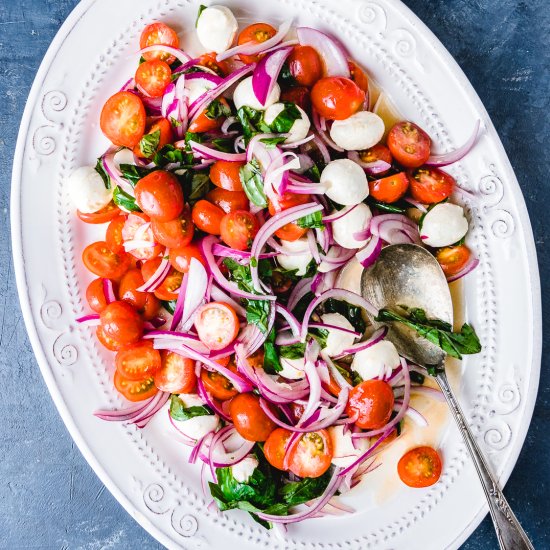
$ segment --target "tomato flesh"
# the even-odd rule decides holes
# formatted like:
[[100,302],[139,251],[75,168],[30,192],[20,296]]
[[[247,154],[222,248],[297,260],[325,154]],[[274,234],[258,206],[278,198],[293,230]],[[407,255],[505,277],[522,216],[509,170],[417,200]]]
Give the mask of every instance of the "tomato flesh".
[[409,487],[418,488],[428,487],[435,484],[439,480],[442,469],[442,464],[440,456],[435,449],[427,446],[421,446],[413,449],[409,451],[399,460],[397,468],[400,479]]
[[383,427],[389,420],[393,410],[394,402],[394,395],[391,386],[386,382],[382,380],[365,380],[356,386],[350,391],[348,403],[346,407],[346,412],[349,417],[355,419],[355,424],[362,429],[378,429]]
[[239,210],[248,210],[249,206],[249,200],[245,193],[238,191],[230,191],[220,188],[215,188],[206,195],[206,199],[220,208],[227,214]]
[[272,466],[280,470],[284,470],[284,460],[286,452],[286,446],[292,434],[289,430],[282,428],[276,428],[269,436],[265,442],[264,447],[264,453],[267,460]]
[[142,340],[119,351],[115,358],[115,365],[117,370],[124,378],[134,381],[139,381],[155,373],[161,366],[161,357],[159,351],[154,349],[152,341]]
[[135,192],[136,202],[141,209],[153,219],[163,222],[174,220],[182,213],[184,206],[184,198],[181,186],[177,178],[172,173],[162,170],[156,170],[138,181],[135,187]]
[[160,245],[155,244],[154,235],[150,225],[144,230],[144,226],[150,222],[149,218],[145,214],[134,212],[129,214],[122,229],[121,234],[124,241],[133,241],[138,233],[138,241],[143,241],[151,245],[129,249],[129,254],[140,260],[146,261],[156,257],[161,253],[162,249]]
[[472,254],[466,245],[458,245],[458,246],[448,247],[438,250],[436,257],[443,271],[447,277],[453,276],[460,272],[468,263]]
[[365,73],[358,64],[353,61],[349,61],[348,64],[350,71],[350,77],[357,85],[361,89],[366,92],[368,91],[369,87],[369,82],[368,78]]
[[149,376],[141,380],[130,380],[121,375],[117,369],[114,375],[114,384],[116,389],[128,400],[134,402],[142,401],[153,397],[158,391],[154,384],[153,377]]
[[150,97],[162,97],[166,88],[171,82],[171,78],[172,72],[169,65],[165,62],[159,59],[147,61],[140,64],[135,74],[135,81],[138,89]]
[[[201,372],[201,380],[204,385],[206,390],[216,399],[223,401],[229,400],[238,394],[238,392],[228,378],[217,372],[213,372],[203,369]],[[237,374],[237,369],[234,363],[231,363],[226,367],[233,372]]]
[[[312,196],[305,194],[285,193],[285,194],[269,201],[268,205],[269,213],[273,216],[278,212],[300,205],[309,203]],[[296,241],[307,233],[308,229],[306,228],[301,228],[296,222],[290,222],[275,232],[275,235],[281,239],[287,241]]]
[[93,213],[83,213],[77,210],[77,215],[81,221],[91,224],[101,224],[109,222],[113,219],[117,217],[121,212],[119,208],[111,201],[109,204],[97,212]]
[[[276,34],[276,29],[270,25],[265,23],[255,23],[243,29],[239,35],[238,40],[238,45],[247,44],[259,44],[268,40]],[[239,54],[239,58],[243,63],[248,64],[256,62],[260,59],[261,55],[262,54],[252,55]]]
[[105,336],[122,345],[127,345],[135,343],[140,339],[143,333],[143,320],[131,305],[123,301],[116,301],[109,304],[100,314],[101,328]]
[[319,430],[321,431],[306,433],[300,436],[298,443],[293,446],[288,459],[289,470],[297,476],[315,478],[324,474],[329,468],[331,464],[333,456],[333,452],[331,438],[326,430]]
[[222,219],[224,216],[224,211],[216,205],[209,202],[207,200],[201,199],[194,205],[192,212],[192,220],[196,227],[202,231],[215,235],[220,235],[220,226]]
[[124,252],[117,254],[113,252],[108,246],[106,242],[98,241],[86,247],[82,255],[83,262],[87,269],[99,277],[119,280],[130,267],[131,260],[129,255]]
[[370,194],[375,200],[386,203],[391,203],[395,202],[404,196],[409,186],[409,180],[407,176],[403,171],[402,172],[373,181],[369,181],[369,186]]
[[249,249],[260,228],[259,221],[251,212],[243,210],[238,210],[224,215],[221,221],[220,227],[220,231],[222,239],[228,246],[237,250],[245,250]]
[[217,74],[222,77],[228,75],[231,71],[227,62],[225,61],[217,61],[217,55],[214,51],[200,56],[198,64],[209,69],[213,71]]
[[97,278],[92,281],[88,286],[86,292],[86,298],[89,305],[92,310],[97,313],[101,313],[105,309],[107,305],[107,299],[104,292],[103,279],[101,278]]
[[435,168],[422,167],[417,169],[409,176],[411,193],[414,199],[424,204],[433,204],[438,203],[448,198],[453,193],[456,183],[454,178],[442,170]]
[[[208,107],[206,107],[191,123],[189,126],[188,131],[194,133],[201,133],[213,131],[221,127],[226,117],[222,116],[215,118],[211,118],[207,115]],[[223,105],[229,109],[229,105],[224,97],[218,99]]]
[[245,393],[237,395],[233,398],[230,404],[230,415],[236,429],[241,436],[250,441],[265,442],[276,427],[275,423],[270,419],[262,409],[258,397],[251,393]]
[[311,99],[313,106],[318,113],[325,118],[331,120],[341,120],[346,119],[355,113],[360,110],[365,100],[365,92],[354,82],[350,79],[343,77],[325,77],[316,82],[311,92]]
[[234,341],[240,329],[238,318],[236,312],[230,305],[219,302],[211,302],[204,305],[197,310],[194,323],[200,340],[211,350],[220,350],[226,347]]
[[170,258],[170,262],[175,269],[182,273],[187,273],[189,269],[192,259],[194,258],[202,263],[206,268],[206,262],[199,247],[196,243],[192,243],[186,246],[171,249],[169,253]]
[[154,374],[154,383],[159,390],[177,394],[182,393],[191,393],[195,392],[197,379],[195,372],[195,363],[193,360],[170,351],[164,350],[161,353],[162,367]]
[[389,149],[389,148],[381,144],[377,144],[369,149],[360,152],[359,155],[361,160],[366,163],[373,163],[380,160],[385,162],[391,165],[393,162],[393,158]]
[[190,209],[186,208],[181,215],[177,218],[168,222],[160,222],[156,220],[152,220],[151,227],[156,240],[161,244],[169,248],[173,248],[184,247],[190,244],[193,238],[194,232],[194,226],[192,222]]
[[395,160],[403,166],[410,168],[415,168],[424,164],[428,159],[430,155],[431,145],[431,140],[427,133],[414,123],[405,121],[396,124],[392,127],[388,135],[387,144]]
[[125,273],[120,282],[118,293],[119,299],[127,302],[132,305],[135,309],[139,311],[145,308],[148,293],[136,290],[145,283],[140,269],[134,268]]
[[[178,295],[175,291],[181,286],[183,275],[181,272],[173,268],[172,267],[168,274],[161,284],[154,290],[154,295],[160,300],[168,301],[177,300]],[[143,277],[145,281],[149,280],[158,268],[162,260],[161,258],[155,258],[144,263],[141,268]]]
[[[149,46],[156,45],[164,45],[176,48],[179,48],[179,39],[177,34],[172,28],[165,24],[160,22],[156,22],[146,26],[141,35],[140,40],[140,49],[143,49]],[[160,59],[170,65],[177,59],[174,56],[166,52],[158,51],[153,52],[147,52],[142,55],[148,61],[156,59]]]
[[310,91],[307,87],[301,86],[295,86],[282,91],[281,96],[281,101],[293,103],[302,108],[304,111],[309,112],[311,109],[311,100]]
[[237,162],[218,160],[210,168],[210,172],[209,176],[213,184],[228,191],[243,191],[243,189],[240,177],[240,169],[246,164],[242,162]]
[[173,136],[172,125],[168,119],[164,118],[159,118],[150,123],[147,128],[146,133],[144,137],[155,135],[158,133],[158,143],[153,152],[147,151],[143,151],[143,139],[138,143],[134,149],[134,154],[139,157],[146,158],[150,158],[154,156],[154,154],[165,146],[173,141]]
[[293,77],[299,85],[308,87],[312,86],[322,77],[323,71],[323,65],[320,57],[317,51],[312,46],[303,46],[297,45],[293,50],[288,59],[289,70]]
[[145,131],[146,121],[146,112],[142,101],[137,95],[126,91],[122,91],[115,94],[107,100],[102,110],[100,118],[100,127],[105,136],[115,145],[133,149],[140,141]]
[[111,251],[117,254],[124,251],[122,231],[126,221],[127,217],[125,215],[121,215],[114,218],[109,224],[106,231],[106,242]]

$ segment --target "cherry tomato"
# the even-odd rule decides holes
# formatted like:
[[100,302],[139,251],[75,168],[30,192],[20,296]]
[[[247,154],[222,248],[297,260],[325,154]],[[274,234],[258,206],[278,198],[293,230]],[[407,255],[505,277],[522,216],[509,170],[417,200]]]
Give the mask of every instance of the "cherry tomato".
[[[143,49],[149,46],[156,45],[164,45],[176,48],[179,48],[179,39],[175,31],[167,25],[160,22],[148,24],[142,32],[140,39],[140,49]],[[177,59],[169,53],[159,51],[143,53],[143,56],[147,61],[159,59],[171,65]]]
[[[255,23],[243,29],[239,35],[238,40],[238,45],[249,44],[259,44],[268,40],[274,36],[277,31],[271,25],[264,23]],[[261,54],[253,55],[249,55],[239,54],[239,58],[243,63],[248,64],[256,62],[260,59]]]
[[286,451],[286,445],[292,434],[290,431],[283,428],[276,428],[269,436],[265,442],[264,447],[264,453],[267,460],[272,466],[280,470],[284,470],[284,459]]
[[117,280],[121,278],[131,265],[131,259],[129,255],[124,252],[117,254],[111,251],[106,242],[98,241],[86,247],[83,252],[82,256],[83,262],[87,269],[99,277],[107,278]]
[[[159,300],[169,301],[178,299],[178,294],[174,292],[181,286],[183,275],[182,273],[173,268],[172,268],[161,284],[155,289],[154,294]],[[143,277],[145,281],[149,280],[158,268],[162,260],[160,258],[155,258],[144,263],[141,268]]]
[[442,469],[442,464],[441,459],[437,451],[430,447],[426,446],[420,446],[409,451],[399,460],[397,468],[400,479],[407,485],[414,488],[421,488],[430,486],[434,484],[439,480]]
[[380,380],[365,380],[353,388],[350,392],[349,399],[346,408],[346,414],[351,418],[356,418],[355,422],[357,426],[363,429],[378,429],[384,426],[388,422],[393,410],[394,400],[393,392],[391,387],[387,382]]
[[353,61],[349,61],[348,64],[350,71],[350,75],[351,79],[357,84],[357,86],[365,92],[367,92],[369,88],[369,82],[368,78],[365,73],[360,67],[360,66]]
[[230,305],[219,302],[211,302],[200,307],[195,314],[194,324],[200,339],[210,350],[221,350],[235,340],[240,328],[236,312]]
[[[272,216],[281,211],[310,202],[312,196],[304,194],[286,193],[285,194],[276,198],[273,202],[270,199],[268,206],[269,211]],[[307,228],[301,228],[294,222],[290,222],[275,232],[275,235],[281,239],[287,241],[295,241],[303,236],[308,232]]]
[[[159,132],[159,140],[155,150],[155,152],[160,150],[166,145],[173,141],[173,134],[171,122],[165,118],[154,119],[147,127],[145,136],[149,136],[158,132]],[[139,157],[146,158],[150,158],[155,154],[142,150],[142,143],[141,139],[134,149],[134,154]]]
[[[200,133],[209,132],[217,129],[221,127],[226,117],[222,116],[215,118],[209,118],[207,115],[208,106],[193,120],[189,126],[188,131],[194,133]],[[226,98],[218,98],[218,102],[219,101],[229,109],[229,105],[225,99]]]
[[391,165],[393,163],[393,159],[390,150],[385,146],[381,144],[378,144],[367,150],[362,151],[358,154],[363,162],[370,163],[375,162],[381,160]]
[[100,343],[107,349],[111,351],[115,351],[116,352],[122,349],[126,346],[111,338],[106,335],[103,331],[101,326],[98,326],[96,330],[96,335]]
[[240,170],[244,165],[246,163],[218,160],[210,168],[210,173],[209,175],[210,179],[216,186],[229,191],[243,191],[243,189],[240,177]]
[[107,305],[107,299],[104,292],[103,279],[101,278],[97,278],[92,281],[88,286],[86,292],[86,298],[88,303],[90,307],[94,312],[99,313],[104,310]]
[[124,251],[122,231],[127,218],[126,215],[119,215],[112,220],[109,224],[106,231],[106,237],[105,239],[108,246],[114,253],[119,253]]
[[370,195],[376,200],[386,203],[392,203],[404,196],[409,186],[409,180],[407,176],[403,171],[399,173],[369,182]]
[[138,89],[146,95],[153,98],[162,97],[166,88],[171,82],[172,71],[167,63],[158,59],[147,61],[140,64],[135,74],[135,81]]
[[[215,398],[221,401],[225,401],[230,399],[237,395],[238,391],[234,387],[228,378],[217,372],[213,372],[203,369],[201,372],[201,379],[207,391]],[[237,374],[237,368],[234,363],[230,363],[227,368]]]
[[141,380],[155,373],[161,366],[161,356],[158,350],[154,349],[152,341],[148,340],[143,340],[126,347],[118,352],[115,358],[115,365],[118,372],[126,379],[136,381]]
[[217,56],[216,52],[210,52],[200,56],[198,65],[205,67],[213,71],[217,74],[222,77],[228,75],[231,71],[227,62],[225,61],[217,61]]
[[341,391],[341,387],[333,376],[329,370],[329,381],[327,382],[322,381],[322,387],[331,394],[336,397],[338,397]]
[[116,217],[121,213],[120,209],[112,201],[106,206],[97,212],[93,213],[83,213],[77,210],[77,215],[81,221],[91,224],[101,224],[109,222]]
[[144,135],[146,123],[146,111],[141,99],[136,94],[126,91],[122,91],[115,94],[107,100],[102,110],[100,118],[100,126],[103,133],[114,145],[132,148],[136,146]]
[[248,211],[242,210],[238,210],[224,215],[221,224],[221,238],[228,246],[237,250],[247,250],[251,245],[260,228],[259,221],[253,214]]
[[163,222],[171,221],[176,218],[182,213],[184,206],[184,198],[181,186],[177,178],[172,173],[162,170],[156,170],[138,181],[135,187],[135,192],[136,202],[141,209],[153,219]]
[[[135,239],[146,243],[150,243],[151,246],[145,246],[129,250],[129,253],[137,259],[145,261],[157,257],[162,251],[162,247],[155,243],[153,231],[149,225],[146,229],[145,226],[150,222],[149,218],[145,214],[137,212],[131,212],[128,216],[122,229],[122,237],[125,242],[131,241]],[[139,237],[136,239],[136,234]]]
[[290,471],[300,477],[307,477],[314,478],[319,477],[325,473],[330,467],[333,456],[333,452],[331,439],[326,429],[314,432],[306,433],[301,436],[298,443],[291,450],[288,462]]
[[249,200],[246,193],[238,191],[229,191],[219,188],[215,188],[206,195],[206,199],[220,208],[227,214],[239,210],[249,210]]
[[145,400],[154,396],[158,391],[154,384],[153,377],[149,376],[140,380],[130,380],[121,375],[117,369],[114,375],[114,384],[117,391],[123,395],[127,399],[133,402]]
[[296,87],[292,87],[282,91],[281,96],[281,101],[293,103],[301,107],[304,111],[309,112],[311,108],[311,100],[310,91],[307,87],[297,86]]
[[151,223],[152,230],[156,240],[161,244],[169,248],[185,247],[191,243],[194,233],[194,226],[191,217],[191,212],[189,208],[185,208],[182,214],[177,218],[168,222],[161,222],[154,220]]
[[136,290],[145,283],[140,269],[136,268],[135,269],[131,269],[125,273],[120,282],[118,293],[119,299],[127,302],[133,306],[136,310],[141,312],[145,307],[148,293]]
[[271,433],[276,429],[276,425],[266,414],[262,409],[258,397],[251,393],[244,393],[236,396],[232,399],[229,409],[235,428],[242,437],[250,441],[266,441]]
[[170,262],[175,269],[182,273],[186,273],[189,269],[192,257],[196,259],[202,263],[206,268],[206,262],[199,247],[196,243],[192,243],[186,246],[171,249],[169,253],[170,258]]
[[274,293],[278,295],[283,295],[287,293],[292,287],[292,279],[277,271],[273,271],[271,278],[271,286]]
[[464,245],[457,245],[459,246],[448,247],[438,250],[436,257],[444,272],[447,277],[454,276],[462,270],[470,260],[471,254],[470,250]]
[[165,350],[161,351],[162,365],[161,369],[156,372],[154,376],[154,383],[159,390],[175,394],[184,393],[192,393],[195,391],[197,378],[195,372],[195,362],[191,359],[170,351]]
[[327,119],[334,120],[344,120],[360,110],[365,100],[365,92],[356,84],[350,79],[342,77],[326,77],[319,80],[314,86],[311,92],[311,99],[313,106],[318,113]]
[[422,167],[415,170],[409,177],[411,193],[414,199],[424,204],[433,204],[441,202],[450,196],[453,192],[456,182],[454,178],[447,173],[437,168]]
[[145,321],[149,321],[158,316],[159,312],[161,308],[161,304],[158,298],[153,293],[149,292],[146,295],[145,304],[143,308],[139,311],[142,315]]
[[101,327],[105,336],[123,345],[133,344],[139,340],[143,333],[143,321],[141,317],[129,303],[122,301],[116,301],[111,303],[100,313]]
[[302,86],[312,86],[322,77],[323,71],[323,65],[320,57],[317,51],[311,46],[299,46],[295,46],[287,61],[289,66],[290,72],[298,84]]
[[218,235],[220,234],[220,224],[224,215],[224,211],[216,205],[211,203],[203,199],[197,202],[193,208],[192,213],[192,218],[193,222],[197,228],[207,233]]
[[431,144],[431,140],[427,133],[414,123],[405,121],[395,124],[391,129],[388,135],[387,144],[395,160],[405,167],[414,168],[421,166],[427,161],[430,155]]

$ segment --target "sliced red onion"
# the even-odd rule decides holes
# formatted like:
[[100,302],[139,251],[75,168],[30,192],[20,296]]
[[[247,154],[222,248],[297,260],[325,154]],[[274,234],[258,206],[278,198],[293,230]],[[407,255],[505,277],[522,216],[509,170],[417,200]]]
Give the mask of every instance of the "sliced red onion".
[[83,324],[87,326],[98,326],[102,323],[101,322],[99,314],[91,314],[76,318],[76,322]]
[[260,104],[265,106],[267,99],[272,91],[277,81],[279,74],[284,63],[293,50],[293,47],[287,47],[278,49],[264,56],[258,63],[254,71],[252,78],[252,85],[254,93]]
[[475,269],[480,263],[478,258],[472,257],[470,259],[463,269],[454,275],[447,278],[448,283],[453,282],[467,275]]
[[[420,427],[427,427],[428,423],[427,419],[417,410],[413,407],[409,406],[406,412],[406,416],[410,418]],[[398,405],[402,405],[402,403],[398,401],[394,402]]]
[[109,176],[117,186],[134,198],[134,192],[133,188],[129,182],[124,179],[115,164],[114,159],[115,154],[118,152],[118,148],[112,146],[102,157],[102,163],[103,167]]
[[478,138],[480,131],[481,121],[477,120],[472,134],[468,140],[460,147],[454,151],[443,154],[430,156],[426,163],[426,165],[430,166],[443,167],[457,162],[466,156],[473,148]]
[[422,386],[412,385],[411,388],[411,393],[414,393],[424,395],[427,397],[432,398],[440,402],[445,402],[445,398],[442,392],[438,389],[426,386]]
[[296,284],[291,293],[288,300],[287,305],[288,309],[291,311],[295,308],[298,303],[307,293],[311,291],[311,286],[313,279],[312,277],[302,279]]
[[[291,152],[283,152],[278,148],[276,147],[271,150],[274,151],[273,155],[276,155],[265,172],[264,179],[264,190],[268,196],[272,195],[266,189],[270,187],[274,189],[279,196],[281,196],[285,194],[288,183],[288,172],[300,167],[300,162],[296,154]],[[287,158],[292,159],[287,161]]]
[[216,74],[199,72],[195,72],[184,75],[187,81],[192,80],[200,81],[199,82],[200,85],[201,83],[203,87],[211,89],[216,86],[218,86],[222,83],[224,79]]
[[126,91],[130,91],[134,90],[135,86],[135,79],[133,78],[131,78],[122,86],[120,90],[121,92]]
[[230,126],[237,122],[237,118],[233,116],[231,116],[226,118],[221,127],[221,130],[223,134],[227,134],[229,131]]
[[[326,130],[322,129],[324,124],[326,129],[326,123],[324,119],[320,117],[320,116],[315,109],[312,109],[312,119],[318,135],[329,147],[338,152],[344,152],[345,150],[341,147],[336,144],[327,134]],[[330,154],[329,156],[329,163],[330,161]]]
[[362,161],[360,156],[357,151],[349,151],[347,155],[348,159],[352,160],[362,167],[368,175],[372,175],[373,176],[387,172],[391,168],[391,164],[388,163],[382,160],[378,160],[373,162],[366,162]]
[[[193,141],[189,141],[188,144],[196,155],[204,158],[218,160],[237,162],[246,162],[246,154],[243,153],[239,154],[228,153],[210,148],[200,143]],[[181,146],[181,142],[178,142],[174,145],[177,147]]]
[[231,417],[227,414],[223,410],[211,396],[206,389],[204,385],[200,376],[197,376],[197,384],[198,394],[203,401],[217,414],[222,418],[228,422],[232,422]]
[[151,292],[155,290],[160,286],[170,271],[171,267],[169,260],[163,258],[161,262],[158,267],[150,278],[142,285],[135,290],[143,292]]
[[133,239],[123,242],[124,251],[129,252],[144,248],[152,248],[155,246],[155,242],[144,240]]
[[347,206],[340,210],[336,211],[329,215],[323,217],[323,222],[330,223],[338,220],[345,216],[355,209],[358,205],[359,204]]
[[[385,430],[375,443],[364,453],[356,460],[349,466],[340,472],[339,476],[344,476],[348,473],[352,471],[364,462],[368,458],[369,458],[384,440],[390,435],[392,430],[386,431],[385,427],[384,430]],[[361,434],[352,434],[352,439],[354,435],[363,435]]]
[[[233,426],[227,426],[219,431],[209,444],[204,445],[208,447],[208,456],[201,449],[200,458],[209,466],[215,468],[222,468],[236,465],[249,455],[253,448],[255,443],[247,440],[241,437]],[[230,438],[239,440],[240,444],[235,450],[226,451],[224,443]]]
[[373,346],[383,340],[386,336],[388,332],[388,327],[384,326],[374,332],[372,336],[368,339],[366,341],[354,344],[348,348],[344,349],[340,355],[336,359],[342,358],[347,355],[354,354],[369,348]]
[[[296,148],[307,143],[315,138],[315,134],[309,134],[309,135],[302,139],[298,141],[288,143],[284,142],[281,145],[281,147],[286,148]],[[310,165],[305,168],[306,170],[312,167],[313,163],[311,161],[311,165]],[[301,165],[300,169],[304,171],[304,167],[301,163]]]
[[172,114],[176,110],[177,106],[175,95],[176,86],[172,81],[166,88],[164,94],[162,98],[161,113],[163,117],[169,119]]
[[319,345],[313,338],[306,345],[304,373],[310,385],[308,401],[299,422],[300,426],[306,425],[306,423],[312,415],[320,406],[321,388],[321,380],[315,364],[320,350]]
[[203,446],[206,442],[211,440],[214,435],[214,432],[210,432],[198,440],[189,457],[188,462],[192,464],[196,463],[200,451]]
[[[375,227],[373,221],[371,224],[371,230],[373,235],[377,235],[384,241],[390,244],[409,243],[420,243],[418,228],[419,227],[414,224],[407,223],[401,220],[384,220]],[[380,217],[382,216],[376,216],[373,220]],[[404,215],[403,217],[409,220]]]
[[318,248],[316,239],[314,234],[311,230],[307,232],[307,239],[309,247],[310,252],[316,264],[319,265],[321,262],[320,254]]
[[200,340],[192,338],[189,334],[180,333],[171,331],[156,330],[152,330],[143,335],[143,339],[152,339],[155,349],[164,349],[184,356],[186,347],[190,347],[198,353],[209,355],[209,350]]
[[336,381],[342,391],[345,389],[351,389],[351,384],[347,381],[336,367],[333,362],[331,358],[323,351],[321,351],[321,356],[325,362],[332,376]]
[[190,62],[192,58],[182,50],[178,48],[171,47],[166,45],[159,44],[157,45],[152,45],[142,49],[138,52],[142,57],[144,53],[157,52],[162,52],[167,53],[179,60],[183,64]]
[[379,256],[381,252],[382,248],[382,243],[381,239],[377,235],[373,235],[370,239],[366,246],[358,252],[357,251],[356,257],[357,261],[366,269],[375,263]]
[[276,312],[285,318],[293,333],[297,338],[300,334],[301,330],[301,326],[299,322],[293,314],[287,308],[280,304],[276,304]]
[[308,27],[297,27],[297,34],[300,44],[310,46],[317,50],[324,63],[326,76],[339,76],[349,78],[350,72],[347,58],[340,44],[336,42],[333,38],[316,29]]
[[139,423],[140,421],[147,420],[147,422],[142,422],[139,427],[144,427],[154,414],[160,410],[168,400],[171,395],[167,392],[159,392],[148,400],[133,405],[125,409],[116,411],[108,410],[98,410],[93,413],[96,417],[106,421],[116,421],[132,423]]
[[[215,256],[230,258],[244,265],[246,265],[250,262],[251,254],[249,251],[245,251],[237,250],[217,243],[213,246],[212,251]],[[275,253],[264,253],[259,256],[260,259],[264,259],[276,257],[279,254]]]
[[328,164],[331,160],[330,152],[328,150],[322,138],[321,138],[317,135],[316,135],[313,140],[322,157],[325,164]]
[[224,292],[220,288],[215,285],[212,285],[211,294],[211,298],[213,301],[222,302],[232,306],[240,317],[246,317],[246,311],[243,307]]
[[[177,301],[172,322],[171,331],[178,325],[182,331],[189,328],[188,324],[198,307],[203,304],[208,284],[208,276],[206,270],[201,262],[192,257],[190,264],[189,271],[185,274],[186,284],[185,291],[181,290]],[[184,286],[182,282],[182,290]],[[184,295],[183,299],[180,297]]]
[[425,213],[428,211],[426,207],[421,203],[410,197],[404,197],[404,199],[403,200],[422,212]]

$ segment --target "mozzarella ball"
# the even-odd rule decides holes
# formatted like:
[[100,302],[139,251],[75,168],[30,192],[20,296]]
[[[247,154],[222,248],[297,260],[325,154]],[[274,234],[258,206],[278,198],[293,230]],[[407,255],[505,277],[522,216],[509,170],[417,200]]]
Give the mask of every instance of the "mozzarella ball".
[[196,25],[198,38],[203,47],[208,51],[213,51],[217,53],[223,52],[230,48],[233,42],[238,29],[238,24],[236,19],[230,9],[224,6],[211,6],[202,11]]
[[[293,143],[304,139],[308,134],[311,125],[308,116],[302,108],[297,105],[296,106],[300,113],[301,117],[295,120],[289,131],[289,136],[286,138],[285,143]],[[284,103],[275,103],[266,109],[264,116],[264,122],[270,126],[281,112],[285,109]]]
[[276,82],[264,105],[261,104],[254,93],[252,85],[252,75],[251,77],[246,78],[239,83],[235,89],[233,95],[233,100],[237,110],[243,106],[247,106],[257,110],[264,110],[268,108],[279,101],[281,91],[279,86]]
[[298,270],[296,275],[301,276],[306,274],[309,265],[313,258],[312,256],[307,238],[301,238],[294,241],[289,241],[281,240],[280,243],[283,250],[293,254],[300,253],[296,255],[291,255],[279,254],[276,259],[280,266],[287,270]]
[[361,279],[364,268],[354,256],[340,271],[336,279],[335,288],[345,289],[360,295],[361,293]]
[[[177,424],[179,429],[186,435],[192,439],[198,440],[217,428],[219,424],[219,419],[218,415],[201,415],[182,421],[174,420]],[[180,394],[179,397],[183,402],[185,408],[205,405],[200,397],[196,394]]]
[[461,240],[466,234],[468,230],[468,222],[461,206],[449,203],[442,203],[435,206],[426,214],[423,220],[420,233],[423,244],[433,247],[442,247],[451,245]]
[[122,164],[130,164],[134,165],[135,161],[134,154],[132,150],[127,148],[123,148],[115,154],[114,159],[114,164],[118,167]]
[[291,380],[297,380],[305,377],[304,367],[305,369],[305,358],[303,357],[295,359],[288,359],[281,356],[280,360],[283,370],[278,373],[278,375]]
[[247,483],[257,467],[258,467],[259,463],[258,459],[253,455],[249,455],[238,463],[231,467],[232,472],[233,476],[237,482],[242,483]]
[[337,203],[343,205],[353,205],[361,203],[369,194],[369,189],[367,177],[363,169],[356,163],[348,159],[338,159],[331,162],[326,166],[321,175],[320,181],[326,188],[325,194],[332,200]]
[[[326,341],[326,346],[323,351],[330,357],[333,357],[339,355],[353,344],[355,340],[355,336],[335,329],[325,329],[329,332]],[[321,314],[322,323],[339,327],[354,331],[353,325],[342,315],[338,313]]]
[[339,146],[346,150],[362,150],[370,148],[380,142],[385,132],[385,126],[383,121],[377,114],[367,111],[359,111],[346,119],[334,121],[330,130],[330,135],[333,141]]
[[363,381],[388,374],[400,365],[400,357],[393,343],[387,340],[383,340],[366,349],[358,352],[354,356],[351,368],[360,375]]
[[204,78],[194,78],[192,79],[187,79],[185,82],[185,92],[188,99],[188,104],[190,105],[206,92],[211,89],[215,87],[215,84],[209,81]]
[[349,249],[361,248],[367,244],[369,239],[363,240],[359,240],[354,237],[355,233],[366,229],[370,222],[372,215],[370,208],[365,203],[360,203],[352,210],[337,220],[332,222],[333,240],[342,247]]
[[94,213],[100,210],[109,204],[112,199],[113,193],[113,188],[107,189],[103,180],[99,173],[91,166],[84,166],[76,170],[69,176],[68,181],[69,194],[75,207],[82,213]]
[[346,467],[350,465],[369,448],[370,444],[369,438],[357,439],[355,449],[351,436],[352,431],[348,430],[345,434],[343,425],[336,425],[328,428],[327,430],[331,439],[333,450],[333,456],[332,463],[338,467]]

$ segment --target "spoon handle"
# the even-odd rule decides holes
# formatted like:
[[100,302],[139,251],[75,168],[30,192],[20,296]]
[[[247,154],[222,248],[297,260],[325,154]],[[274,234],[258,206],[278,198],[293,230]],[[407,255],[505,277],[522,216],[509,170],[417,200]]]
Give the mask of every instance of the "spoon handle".
[[451,389],[445,372],[441,372],[435,377],[448,403],[472,458],[488,502],[491,515],[501,550],[535,550],[520,524],[512,511],[497,482],[491,473],[483,456],[468,426],[463,413]]

